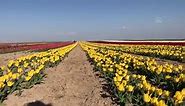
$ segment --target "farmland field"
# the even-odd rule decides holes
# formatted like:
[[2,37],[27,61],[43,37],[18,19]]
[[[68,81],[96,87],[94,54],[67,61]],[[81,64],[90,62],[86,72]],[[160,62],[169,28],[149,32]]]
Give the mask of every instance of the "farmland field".
[[185,11],[185,0],[10,0],[0,0],[0,106],[185,106]]
[[7,106],[34,106],[41,105],[64,106],[117,106],[121,105],[140,106],[166,106],[185,105],[185,41],[106,41],[84,41],[72,42],[68,42],[42,43],[5,44],[1,44],[0,51],[3,54],[0,54],[0,97],[1,103]]

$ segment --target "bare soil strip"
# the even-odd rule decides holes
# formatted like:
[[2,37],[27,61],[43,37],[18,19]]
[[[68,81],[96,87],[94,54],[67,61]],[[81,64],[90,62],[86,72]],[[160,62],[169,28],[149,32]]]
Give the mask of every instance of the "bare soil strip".
[[[85,53],[80,47],[81,46],[78,46],[72,50],[68,55],[57,67],[51,68],[50,68],[46,70],[47,76],[43,84],[35,85],[33,88],[24,90],[21,96],[15,96],[15,94],[12,94],[8,96],[7,100],[3,101],[6,106],[24,106],[22,105],[29,106],[48,106],[47,105],[42,105],[43,104],[50,104],[52,105],[48,105],[49,106],[113,106],[112,102],[110,98],[103,98],[101,95],[102,87],[101,83],[98,79],[93,72],[93,66],[91,66],[87,59],[87,57]],[[39,101],[40,102],[35,102],[35,101]]]

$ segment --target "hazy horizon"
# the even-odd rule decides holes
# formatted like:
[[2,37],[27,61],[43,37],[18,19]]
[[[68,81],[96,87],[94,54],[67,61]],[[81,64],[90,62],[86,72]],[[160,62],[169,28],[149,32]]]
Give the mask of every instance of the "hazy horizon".
[[10,42],[49,41],[81,40],[94,40],[117,39],[185,39],[185,1],[183,0],[117,0],[13,0],[7,0],[5,1],[0,1],[0,42]]

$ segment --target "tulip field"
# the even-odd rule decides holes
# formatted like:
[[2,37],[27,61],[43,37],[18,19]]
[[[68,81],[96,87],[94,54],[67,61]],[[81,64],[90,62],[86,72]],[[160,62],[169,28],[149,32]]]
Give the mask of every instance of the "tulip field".
[[[117,100],[120,105],[130,104],[134,105],[143,106],[145,105],[164,106],[184,105],[185,98],[185,71],[182,64],[174,64],[167,62],[163,64],[158,62],[154,57],[160,57],[165,59],[169,59],[181,62],[184,62],[185,56],[185,47],[183,46],[154,45],[121,45],[96,43],[92,43],[82,42],[81,46],[88,56],[90,61],[94,66],[96,70],[101,72],[103,76],[107,81],[109,85],[109,89],[112,91],[114,96]],[[145,57],[149,55],[151,57]],[[140,55],[133,55],[138,54]],[[141,55],[146,55],[144,56]]]
[[21,57],[20,57],[15,60],[10,60],[6,66],[1,66],[0,69],[0,100],[1,102],[5,99],[7,95],[12,93],[16,90],[27,89],[33,86],[33,85],[41,82],[43,77],[45,76],[43,72],[42,72],[45,68],[49,67],[53,67],[60,63],[61,62],[65,55],[70,51],[76,46],[76,43],[61,48],[53,49],[41,52],[36,53],[34,54]]
[[[113,42],[115,43],[94,41],[79,41],[77,42],[65,42],[50,44],[38,44],[42,46],[35,44],[31,46],[25,45],[13,50],[8,52],[22,51],[25,50],[32,51],[33,54],[29,54],[25,56],[22,56],[14,60],[10,60],[7,64],[0,67],[0,101],[2,104],[5,100],[7,105],[12,102],[9,96],[15,93],[20,95],[26,91],[30,94],[38,93],[38,96],[30,95],[35,99],[39,98],[40,89],[49,89],[45,94],[41,93],[42,97],[51,102],[56,102],[56,106],[67,105],[83,104],[84,106],[88,105],[107,106],[115,106],[119,105],[122,106],[126,105],[135,106],[185,106],[185,48],[184,43],[165,44],[163,43],[148,44],[134,43],[124,44]],[[20,97],[13,102],[25,103],[31,100],[29,95],[24,97]],[[109,93],[109,99],[105,99],[99,91]],[[56,96],[60,99],[52,99],[62,91],[62,96]],[[52,72],[48,74],[44,71],[50,68]],[[42,86],[45,81],[49,83],[45,88]],[[51,81],[53,77],[48,77],[52,75],[57,78]],[[101,83],[100,79],[104,80],[106,84]],[[49,92],[55,92],[52,94],[46,95]],[[34,91],[27,91],[30,89],[36,90]],[[3,46],[1,46],[0,50],[3,50]],[[106,91],[102,88],[106,86]],[[46,77],[51,78],[49,81]],[[98,73],[97,77],[94,73]],[[51,85],[51,90],[48,85]],[[39,88],[34,88],[35,85]]]

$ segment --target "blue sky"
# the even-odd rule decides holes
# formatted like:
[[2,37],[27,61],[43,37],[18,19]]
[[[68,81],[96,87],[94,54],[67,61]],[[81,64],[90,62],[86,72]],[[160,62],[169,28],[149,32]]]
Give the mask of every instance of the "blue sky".
[[75,40],[89,40],[112,39],[139,39],[162,38],[185,38],[185,0],[0,0],[0,42],[6,42],[29,41],[52,41]]

